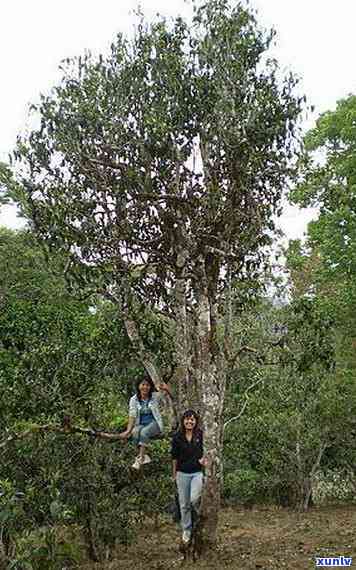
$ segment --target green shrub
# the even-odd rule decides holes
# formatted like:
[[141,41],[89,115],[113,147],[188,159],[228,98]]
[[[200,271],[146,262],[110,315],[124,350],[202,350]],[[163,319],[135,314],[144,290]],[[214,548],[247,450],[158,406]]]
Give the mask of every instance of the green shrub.
[[260,489],[261,477],[259,473],[252,469],[246,468],[227,473],[224,478],[223,495],[224,499],[228,502],[234,504],[238,503],[247,505],[253,502],[258,502],[263,499],[260,496]]

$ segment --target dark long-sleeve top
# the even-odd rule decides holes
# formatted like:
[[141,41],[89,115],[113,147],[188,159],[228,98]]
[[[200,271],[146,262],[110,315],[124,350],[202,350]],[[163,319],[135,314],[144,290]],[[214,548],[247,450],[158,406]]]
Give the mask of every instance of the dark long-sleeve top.
[[173,460],[177,460],[177,471],[180,471],[184,473],[194,473],[202,470],[202,467],[199,461],[203,456],[203,436],[202,431],[198,429],[193,435],[192,439],[189,443],[184,434],[179,431],[173,436],[172,441],[171,455]]

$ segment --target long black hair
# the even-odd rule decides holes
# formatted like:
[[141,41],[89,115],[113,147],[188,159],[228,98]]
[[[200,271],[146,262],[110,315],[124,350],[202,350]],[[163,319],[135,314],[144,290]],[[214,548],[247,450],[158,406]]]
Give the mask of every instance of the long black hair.
[[189,417],[194,417],[196,421],[196,424],[193,429],[193,435],[194,437],[199,433],[201,432],[200,424],[200,420],[199,416],[197,412],[191,409],[187,409],[182,415],[180,420],[179,433],[183,436],[185,436],[186,430],[184,424],[184,420]]
[[157,390],[156,389],[152,380],[149,376],[145,376],[144,378],[139,379],[136,383],[136,395],[139,401],[141,400],[141,396],[140,392],[139,387],[140,384],[145,381],[146,382],[150,385],[150,389],[148,397],[148,399],[151,399],[152,395],[153,392]]

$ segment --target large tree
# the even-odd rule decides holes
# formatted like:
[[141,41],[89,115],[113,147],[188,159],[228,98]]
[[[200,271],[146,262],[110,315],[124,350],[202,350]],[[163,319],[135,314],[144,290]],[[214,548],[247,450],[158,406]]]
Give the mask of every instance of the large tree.
[[132,42],[118,35],[108,56],[95,59],[88,55],[65,62],[61,83],[34,108],[40,123],[28,136],[20,138],[15,154],[19,179],[16,195],[37,234],[47,243],[60,249],[68,256],[64,269],[68,280],[84,294],[99,292],[116,303],[143,364],[156,383],[161,374],[153,356],[144,345],[139,334],[139,320],[147,308],[166,314],[167,327],[174,328],[175,347],[174,376],[179,411],[194,404],[201,412],[204,425],[205,447],[209,460],[205,490],[206,538],[214,543],[218,511],[227,348],[224,338],[228,330],[218,326],[231,280],[254,272],[274,232],[273,218],[289,175],[296,130],[296,122],[303,100],[294,95],[295,78],[280,76],[277,62],[266,55],[274,35],[258,28],[254,14],[240,3],[232,7],[225,0],[211,0],[195,7],[192,23],[179,17],[170,23],[161,18],[149,25],[140,19]]

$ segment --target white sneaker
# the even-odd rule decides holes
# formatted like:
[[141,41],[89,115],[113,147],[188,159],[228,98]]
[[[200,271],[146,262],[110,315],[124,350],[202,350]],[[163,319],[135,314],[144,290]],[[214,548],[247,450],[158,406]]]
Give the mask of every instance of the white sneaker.
[[142,464],[140,456],[137,456],[133,464],[132,463],[132,468],[136,470],[139,470]]
[[187,530],[184,530],[182,536],[182,542],[186,544],[188,544],[190,542],[191,538],[191,531]]
[[149,455],[146,454],[144,457],[142,463],[141,461],[141,465],[148,464],[152,461]]

